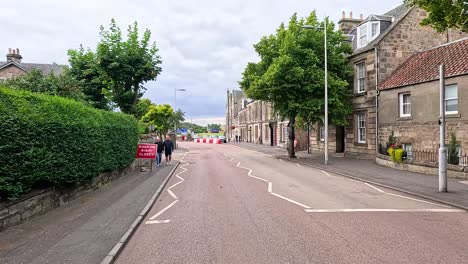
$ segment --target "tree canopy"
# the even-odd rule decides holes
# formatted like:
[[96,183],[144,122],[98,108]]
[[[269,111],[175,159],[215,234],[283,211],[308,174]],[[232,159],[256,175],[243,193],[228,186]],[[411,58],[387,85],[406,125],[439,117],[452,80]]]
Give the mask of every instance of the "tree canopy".
[[[282,23],[274,34],[262,38],[254,47],[260,58],[260,62],[248,64],[239,83],[246,95],[252,99],[272,102],[273,110],[283,118],[289,119],[289,146],[293,146],[295,137],[294,130],[296,118],[299,117],[312,123],[317,122],[322,122],[324,114],[324,31],[316,29],[312,30],[303,28],[304,25],[323,27],[326,23],[318,21],[315,11],[307,17],[299,19],[295,13],[287,25]],[[346,125],[346,117],[352,112],[348,80],[351,74],[351,68],[347,64],[345,55],[351,53],[352,49],[340,31],[334,31],[334,23],[328,23],[326,30],[327,35],[329,116],[330,123],[337,125]],[[289,157],[295,157],[294,149],[289,147]]]
[[416,5],[425,10],[429,12],[428,18],[423,19],[421,23],[423,25],[430,25],[439,32],[443,32],[450,28],[455,28],[459,29],[464,32],[468,32],[468,0],[405,0],[405,2],[411,6]]
[[162,139],[167,133],[171,129],[173,129],[174,125],[173,119],[174,112],[172,107],[168,104],[162,104],[160,105],[151,105],[148,112],[143,116],[142,120],[146,123],[150,125],[154,125],[156,131]]
[[84,92],[88,99],[95,107],[105,109],[109,107],[109,104],[114,104],[119,107],[121,111],[128,114],[139,115],[137,105],[140,99],[143,95],[146,89],[144,85],[147,81],[155,80],[162,70],[161,65],[162,61],[158,53],[158,49],[155,42],[151,42],[151,32],[147,28],[140,37],[137,21],[128,27],[125,40],[121,30],[114,19],[112,19],[109,28],[100,27],[100,41],[97,46],[96,52],[81,47],[77,50],[69,50],[69,59],[72,75],[79,80],[84,82],[85,86]]

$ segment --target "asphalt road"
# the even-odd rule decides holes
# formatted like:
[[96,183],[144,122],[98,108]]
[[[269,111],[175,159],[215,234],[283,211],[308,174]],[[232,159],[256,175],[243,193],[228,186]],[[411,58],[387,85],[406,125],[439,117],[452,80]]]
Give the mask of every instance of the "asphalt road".
[[65,206],[50,211],[43,215],[34,218],[20,225],[12,227],[0,233],[0,264],[7,264],[88,264],[99,263],[119,240],[136,218],[147,202],[169,173],[173,166],[165,166],[159,168],[155,168],[153,172],[136,172],[120,178],[92,192],[83,195]]
[[187,143],[181,144],[190,150],[142,225],[138,229],[118,258],[117,263],[316,263],[468,263],[468,214],[462,211],[389,190],[323,172],[319,170],[280,160],[264,154],[230,145],[214,145]]

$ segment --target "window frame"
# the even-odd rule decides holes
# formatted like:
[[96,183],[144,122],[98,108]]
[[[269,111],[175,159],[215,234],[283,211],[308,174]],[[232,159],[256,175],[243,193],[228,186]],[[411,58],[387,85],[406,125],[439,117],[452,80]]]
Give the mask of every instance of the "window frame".
[[[407,155],[407,159],[410,160],[414,159],[413,158],[413,154],[412,150],[413,152],[412,144],[410,143],[403,143],[402,146],[403,150],[406,151]],[[409,145],[409,149],[408,147]]]
[[[365,61],[362,61],[355,64],[356,66],[356,90],[357,94],[362,94],[366,92],[366,66]],[[362,77],[360,74],[360,66],[362,66]],[[362,84],[362,91],[361,88],[361,82]]]
[[[402,92],[404,93],[399,93],[399,117],[404,118],[412,117],[411,116],[412,112],[411,103],[411,93],[409,92]],[[408,105],[409,105],[409,113],[404,114],[405,107],[404,109],[405,104]],[[409,97],[409,103],[404,103],[404,98],[407,94]]]
[[368,35],[368,23],[366,23],[358,27],[358,47],[362,47],[366,46],[369,42]]
[[[459,113],[459,104],[458,97],[459,99],[458,90],[458,85],[456,84],[445,85],[445,90],[444,107],[444,111],[446,115],[455,115]],[[455,100],[456,102],[457,110],[455,111],[447,111],[447,101],[452,101]],[[447,98],[447,88],[449,88],[450,87],[455,87],[457,95],[457,97]]]
[[[359,144],[363,144],[367,143],[367,116],[365,112],[358,112],[356,115],[356,119],[357,137],[357,141]],[[364,126],[361,127],[361,121],[364,122]],[[361,136],[363,135],[364,140],[361,140]],[[364,119],[360,120],[360,118],[361,117]],[[365,132],[362,134],[362,131]],[[362,130],[361,132],[361,128]]]
[[[370,36],[371,36],[370,40],[373,40],[374,39],[379,35],[380,31],[380,22],[371,22],[370,25],[371,25],[370,30]],[[373,26],[376,25],[377,25],[375,34],[373,36]]]

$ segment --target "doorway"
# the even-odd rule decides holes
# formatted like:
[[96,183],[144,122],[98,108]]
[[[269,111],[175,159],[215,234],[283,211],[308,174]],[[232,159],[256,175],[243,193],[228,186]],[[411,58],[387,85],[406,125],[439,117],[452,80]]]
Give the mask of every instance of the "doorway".
[[336,153],[344,153],[345,149],[345,127],[343,126],[337,126],[336,129]]

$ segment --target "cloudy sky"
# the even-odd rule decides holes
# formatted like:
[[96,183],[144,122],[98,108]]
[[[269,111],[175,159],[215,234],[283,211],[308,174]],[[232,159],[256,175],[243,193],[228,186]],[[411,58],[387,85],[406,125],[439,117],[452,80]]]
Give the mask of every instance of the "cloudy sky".
[[286,21],[295,11],[301,16],[305,16],[315,9],[321,18],[327,15],[336,22],[341,16],[342,11],[352,11],[355,17],[360,15],[381,14],[399,5],[403,0],[327,0],[198,0],[173,0],[169,1],[153,0],[14,0],[1,2],[0,29],[0,54],[5,55],[8,48],[19,48],[25,62],[52,63],[67,64],[67,49],[78,48],[80,44],[94,49],[98,40],[99,25],[108,25],[111,18],[115,18],[122,29],[134,21],[139,21],[141,28],[149,28],[152,32],[152,37],[157,43],[163,62],[163,71],[156,81],[148,83],[145,96],[156,103],[174,103],[174,88],[188,90],[177,94],[177,105],[186,113],[186,117],[198,120],[218,118],[224,115],[226,89],[238,89],[238,81],[247,62],[258,60],[252,46],[264,35],[272,33],[282,21]]

